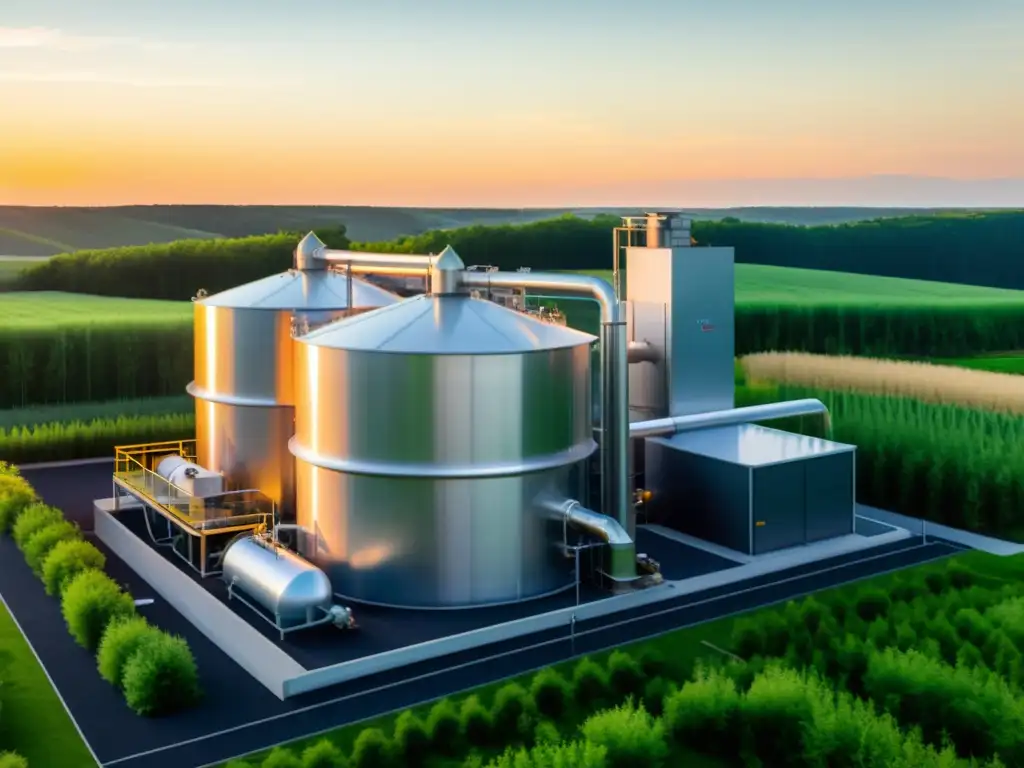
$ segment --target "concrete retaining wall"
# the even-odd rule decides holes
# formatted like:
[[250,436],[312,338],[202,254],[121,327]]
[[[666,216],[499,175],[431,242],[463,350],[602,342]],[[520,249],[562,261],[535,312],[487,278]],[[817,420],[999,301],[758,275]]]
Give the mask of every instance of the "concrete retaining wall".
[[111,514],[113,499],[105,499],[94,502],[94,523],[96,536],[141,577],[164,599],[225,653],[279,698],[284,699],[288,694],[287,683],[306,674],[306,669],[179,569],[142,541]]

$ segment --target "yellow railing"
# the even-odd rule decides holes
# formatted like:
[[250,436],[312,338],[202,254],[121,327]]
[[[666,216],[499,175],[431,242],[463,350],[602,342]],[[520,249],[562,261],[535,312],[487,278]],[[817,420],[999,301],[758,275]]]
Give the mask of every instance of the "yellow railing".
[[165,457],[176,455],[195,462],[195,440],[172,441],[116,447],[114,477],[127,491],[149,505],[174,517],[180,522],[197,531],[231,528],[246,528],[261,525],[269,526],[273,524],[274,502],[258,490],[230,490],[212,496],[196,497],[156,473],[156,465]]

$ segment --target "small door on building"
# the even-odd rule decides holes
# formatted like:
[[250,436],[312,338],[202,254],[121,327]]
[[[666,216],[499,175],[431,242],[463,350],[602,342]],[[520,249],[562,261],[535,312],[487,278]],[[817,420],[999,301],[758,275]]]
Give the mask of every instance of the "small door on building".
[[806,461],[805,481],[807,529],[807,542],[819,541],[853,533],[853,506],[854,502],[853,473],[854,452],[843,452]]
[[798,461],[755,468],[753,473],[753,555],[761,554],[804,544],[806,540],[806,494],[804,462]]

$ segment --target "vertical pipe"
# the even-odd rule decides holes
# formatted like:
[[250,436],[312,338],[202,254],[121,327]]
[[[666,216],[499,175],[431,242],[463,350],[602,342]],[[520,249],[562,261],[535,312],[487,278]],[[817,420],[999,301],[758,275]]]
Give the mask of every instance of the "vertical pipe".
[[601,395],[602,399],[601,450],[601,508],[604,513],[615,517],[631,538],[635,539],[635,519],[629,502],[628,485],[628,452],[629,446],[628,391],[626,377],[621,373],[628,369],[627,356],[628,352],[627,329],[622,313],[618,311],[614,318],[602,323],[601,331],[602,377]]

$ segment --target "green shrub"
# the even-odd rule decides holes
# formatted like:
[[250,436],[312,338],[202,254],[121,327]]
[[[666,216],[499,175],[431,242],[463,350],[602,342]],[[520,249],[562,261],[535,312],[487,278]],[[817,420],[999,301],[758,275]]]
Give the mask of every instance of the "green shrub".
[[129,707],[138,714],[146,716],[158,716],[172,713],[188,707],[197,702],[200,696],[200,690],[195,662],[189,646],[183,638],[161,632],[147,637],[135,650],[123,667],[122,683],[126,701]]
[[354,742],[351,757],[352,768],[385,768],[395,764],[394,745],[380,728],[366,728],[361,731]]
[[59,597],[68,583],[78,574],[86,570],[104,570],[106,563],[106,558],[94,545],[87,541],[76,539],[69,539],[57,543],[49,553],[43,563],[43,582],[48,595]]
[[880,589],[868,589],[858,594],[856,598],[855,609],[859,617],[868,624],[878,618],[884,618],[890,609],[891,603],[889,595]]
[[464,699],[460,708],[460,728],[461,734],[470,745],[481,747],[489,745],[492,741],[493,731],[493,723],[490,713],[483,705],[478,696],[474,694]]
[[647,768],[659,768],[669,756],[662,723],[654,719],[642,707],[636,708],[631,701],[619,707],[592,715],[582,724],[581,731],[587,742],[605,747],[607,751],[606,757],[609,768],[634,768],[641,765]]
[[451,699],[442,699],[433,705],[428,714],[426,725],[433,749],[443,754],[452,754],[459,736],[461,725],[458,711]]
[[302,768],[344,768],[347,764],[347,760],[339,748],[329,739],[323,739],[307,747],[302,754]]
[[412,711],[406,710],[397,718],[394,728],[394,741],[397,755],[405,765],[415,766],[423,764],[431,751],[431,740],[426,725]]
[[[491,709],[491,716],[494,735],[500,742],[509,743],[516,741],[522,734],[521,721],[528,716],[533,708],[531,698],[525,688],[517,683],[508,683],[496,691]],[[533,729],[529,728],[526,733]]]
[[274,748],[261,763],[261,768],[304,768],[300,759],[288,748],[279,746]]
[[607,663],[609,682],[611,690],[619,697],[623,699],[630,697],[638,698],[642,693],[645,681],[643,671],[639,663],[629,654],[620,650],[615,650],[610,654]]
[[510,749],[487,764],[487,768],[607,768],[611,765],[607,760],[607,748],[584,741],[577,741],[568,743],[552,744],[540,744],[531,748]]
[[0,768],[29,768],[28,761],[23,757],[13,752],[6,751],[4,752],[0,752]]
[[562,741],[562,737],[557,725],[549,720],[542,720],[536,724],[533,736],[533,740],[535,744],[557,744]]
[[113,620],[132,616],[135,612],[134,600],[103,572],[96,570],[88,570],[79,573],[69,582],[64,590],[61,601],[62,612],[69,631],[78,644],[90,651],[95,652],[106,628]]
[[661,676],[665,676],[668,671],[668,664],[658,649],[652,646],[644,645],[639,648],[635,653],[635,657],[641,667],[644,677],[648,679],[652,679]]
[[667,733],[679,744],[708,751],[713,754],[726,754],[718,750],[736,750],[739,733],[739,716],[741,697],[734,682],[720,671],[700,669],[694,680],[684,684],[682,688],[665,696],[663,722]]
[[24,551],[24,546],[33,535],[52,524],[64,521],[64,515],[62,511],[46,504],[39,502],[30,505],[24,508],[12,527],[11,534],[12,538],[19,549]]
[[27,564],[36,575],[42,579],[44,562],[56,545],[63,541],[79,540],[81,535],[79,527],[64,519],[50,524],[38,531],[28,539],[22,550]]
[[608,677],[605,669],[589,657],[584,657],[575,666],[572,679],[574,696],[577,703],[587,711],[593,711],[606,699],[609,689]]
[[254,768],[251,763],[244,760],[236,759],[228,762],[225,766],[225,768]]
[[740,708],[740,714],[744,730],[750,741],[748,749],[755,750],[758,757],[768,765],[784,765],[794,755],[803,753],[803,735],[813,717],[813,702],[808,696],[807,686],[803,677],[799,673],[774,664],[757,676],[743,698]]
[[666,697],[674,690],[668,680],[662,677],[655,677],[647,682],[644,688],[642,700],[645,709],[653,715],[660,718],[664,712],[664,705]]
[[116,619],[108,624],[103,633],[97,652],[98,669],[103,679],[121,690],[123,685],[125,668],[128,661],[143,644],[160,634],[160,630],[150,625],[144,618],[137,616],[126,618]]
[[[32,487],[19,475],[5,471],[0,477],[0,535],[5,535],[9,533],[17,519],[25,508],[32,504],[37,503],[38,499]],[[6,455],[10,455],[3,448],[2,441],[0,441],[0,450]]]
[[560,720],[563,716],[572,693],[572,687],[555,668],[545,668],[538,672],[531,681],[530,690],[535,706],[540,714],[555,721]]

